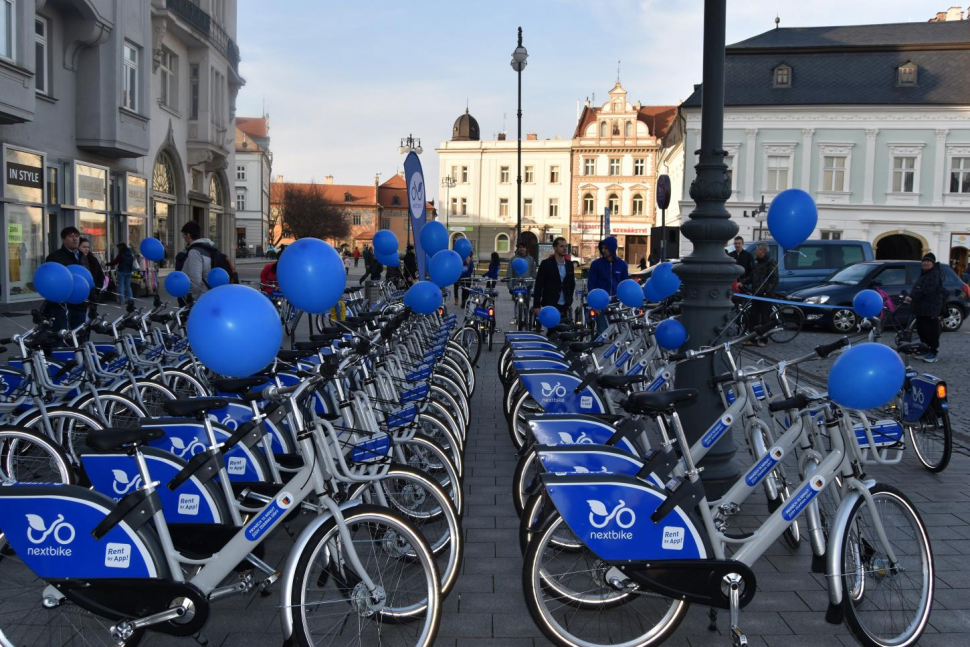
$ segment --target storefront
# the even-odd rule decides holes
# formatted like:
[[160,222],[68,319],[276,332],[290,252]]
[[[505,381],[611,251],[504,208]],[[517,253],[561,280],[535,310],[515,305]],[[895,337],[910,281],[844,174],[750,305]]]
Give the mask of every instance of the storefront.
[[114,236],[109,213],[108,190],[109,168],[78,161],[71,163],[71,185],[69,189],[69,207],[77,211],[77,225],[82,237],[90,241],[92,254],[103,264],[108,260],[109,249]]
[[150,224],[155,237],[162,242],[168,259],[174,259],[176,251],[173,249],[176,200],[176,177],[171,159],[168,154],[163,151],[158,153],[153,169],[152,184],[151,208],[152,220]]
[[2,225],[6,240],[0,252],[4,269],[2,277],[2,297],[4,302],[15,302],[39,298],[33,286],[33,274],[46,257],[47,219],[45,215],[45,189],[44,185],[46,157],[44,153],[3,144]]
[[118,238],[115,242],[126,242],[137,254],[140,247],[141,241],[148,236],[147,207],[148,201],[147,178],[133,174],[127,173],[124,177],[124,205],[118,215]]

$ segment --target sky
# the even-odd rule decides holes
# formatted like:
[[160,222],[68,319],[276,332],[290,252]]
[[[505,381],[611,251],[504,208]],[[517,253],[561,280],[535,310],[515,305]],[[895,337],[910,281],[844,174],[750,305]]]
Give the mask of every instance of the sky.
[[[467,106],[480,125],[483,140],[505,130],[513,140],[516,135],[516,74],[509,65],[520,25],[529,57],[523,76],[523,133],[536,132],[540,139],[572,136],[581,102],[589,98],[602,105],[619,74],[630,101],[651,105],[678,105],[701,79],[703,0],[400,0],[396,2],[363,0],[238,0],[237,40],[241,51],[240,73],[247,81],[237,97],[237,117],[269,115],[273,171],[289,181],[320,181],[332,174],[336,184],[371,184],[379,172],[382,183],[403,168],[403,156],[397,152],[402,137],[421,138],[425,176],[438,176],[438,158],[433,149],[450,137],[452,124]],[[729,45],[774,28],[776,14],[782,27],[921,22],[948,8],[953,0],[728,0],[726,41]],[[429,199],[437,197],[437,182],[428,182]]]

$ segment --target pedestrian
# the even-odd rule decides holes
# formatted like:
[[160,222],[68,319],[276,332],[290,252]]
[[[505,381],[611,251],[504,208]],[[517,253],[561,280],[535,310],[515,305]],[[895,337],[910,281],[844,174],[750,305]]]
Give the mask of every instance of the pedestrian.
[[652,251],[648,259],[648,263],[651,268],[653,266],[659,263],[659,255]]
[[265,264],[260,274],[260,290],[271,297],[278,289],[277,271],[278,267],[278,260]]
[[99,302],[106,286],[105,275],[102,267],[98,258],[91,253],[91,244],[89,240],[85,238],[80,238],[79,247],[82,257],[82,264],[86,266],[91,273],[94,281],[94,287],[91,292],[90,300]]
[[558,309],[563,321],[569,320],[569,314],[575,288],[575,277],[571,263],[567,262],[568,243],[564,237],[557,237],[553,242],[554,253],[552,257],[544,259],[540,265],[536,274],[533,293],[533,306],[536,316],[544,306],[553,306]]
[[[758,297],[769,298],[773,296],[779,280],[777,269],[777,262],[770,257],[768,245],[764,243],[759,243],[756,248],[750,275],[751,285],[751,294]],[[760,300],[752,300],[750,323],[752,329],[769,323],[771,314],[771,303]],[[747,345],[756,345],[764,348],[767,344],[767,337],[763,335],[754,340],[749,341]]]
[[[84,305],[67,304],[66,309],[63,304],[45,302],[44,309],[44,315],[53,322],[54,330],[74,329],[86,322],[86,310]],[[46,257],[46,262],[55,262],[65,266],[82,264],[81,255],[79,248],[80,240],[80,233],[78,229],[72,226],[67,226],[60,233],[62,246]]]
[[[506,278],[512,279],[515,278],[536,278],[536,266],[535,261],[528,251],[526,243],[520,239],[517,243],[516,253],[510,261],[506,270]],[[527,262],[528,266],[527,270],[519,276],[512,268],[513,263],[516,258],[522,258]],[[512,294],[513,281],[509,281],[509,292]]]
[[916,327],[919,338],[929,349],[927,353],[918,357],[924,361],[932,363],[938,361],[938,355],[941,332],[941,315],[943,311],[945,291],[943,285],[943,273],[933,253],[928,253],[922,257],[922,270],[905,302],[911,304],[912,314],[916,319]]
[[487,286],[488,289],[493,289],[498,278],[501,264],[501,260],[499,254],[496,252],[492,252],[488,269],[484,277],[488,279]]
[[406,283],[409,286],[418,280],[418,268],[414,246],[409,244],[406,248],[406,252],[403,260],[404,276]]
[[343,259],[345,270],[345,276],[349,276],[349,271],[351,266],[351,262],[352,256],[348,251],[343,254]]
[[735,236],[733,243],[735,249],[727,254],[734,259],[736,264],[742,267],[743,271],[738,280],[741,285],[746,284],[750,276],[754,260],[752,254],[744,249],[744,239],[740,236]]
[[356,245],[353,250],[354,267],[356,268],[358,266],[360,257],[360,251],[359,249]]
[[189,276],[191,284],[190,294],[196,299],[209,289],[206,279],[212,267],[212,254],[217,251],[214,245],[210,239],[202,237],[201,226],[197,222],[190,220],[180,229],[187,248],[187,252],[182,271]]
[[646,258],[645,256],[641,256],[641,258],[639,262],[639,269],[644,271],[647,267],[647,263]]
[[380,281],[383,268],[383,265],[375,258],[371,257],[369,262],[367,262],[367,252],[368,248],[365,248],[364,257],[365,255],[365,271],[359,280],[359,284],[363,284],[367,280]]
[[[461,307],[464,309],[470,294],[475,264],[473,255],[470,253],[463,263],[461,276],[458,284],[461,288],[462,292],[461,301]],[[455,300],[455,304],[458,305],[458,296],[456,291]]]
[[[601,241],[598,248],[601,256],[592,262],[589,269],[587,285],[587,290],[602,289],[608,293],[611,297],[616,295],[618,284],[629,278],[628,266],[626,262],[616,256],[618,242],[615,237],[610,236]],[[596,316],[597,330],[601,334],[607,327],[606,313],[600,312]]]
[[113,260],[108,263],[108,267],[117,267],[117,290],[118,302],[123,304],[133,300],[133,295],[131,285],[131,281],[135,263],[134,253],[126,243],[122,242],[117,244],[117,253]]

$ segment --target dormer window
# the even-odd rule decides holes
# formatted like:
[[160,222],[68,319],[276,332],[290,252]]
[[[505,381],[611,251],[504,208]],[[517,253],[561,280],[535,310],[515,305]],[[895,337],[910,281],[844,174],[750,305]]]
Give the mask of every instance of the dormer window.
[[898,86],[917,86],[917,65],[911,61],[910,61],[898,67],[898,78],[897,82]]
[[775,68],[773,72],[773,87],[778,88],[790,88],[792,79],[792,68],[786,64],[782,64]]
[[344,196],[344,200],[345,202],[349,202],[352,200],[352,196],[350,192],[345,192]]
[[392,197],[392,205],[395,206],[399,206],[400,202],[400,201],[399,197],[395,195],[395,196]]

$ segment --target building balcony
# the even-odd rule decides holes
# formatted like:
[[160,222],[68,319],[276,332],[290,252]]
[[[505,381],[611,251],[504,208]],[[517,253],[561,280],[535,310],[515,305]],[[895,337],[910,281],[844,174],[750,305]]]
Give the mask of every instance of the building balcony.
[[200,39],[208,42],[227,59],[233,71],[238,74],[238,67],[240,58],[238,46],[222,27],[212,19],[210,15],[190,0],[156,0],[156,6],[163,2],[166,9],[182,22],[189,26]]

